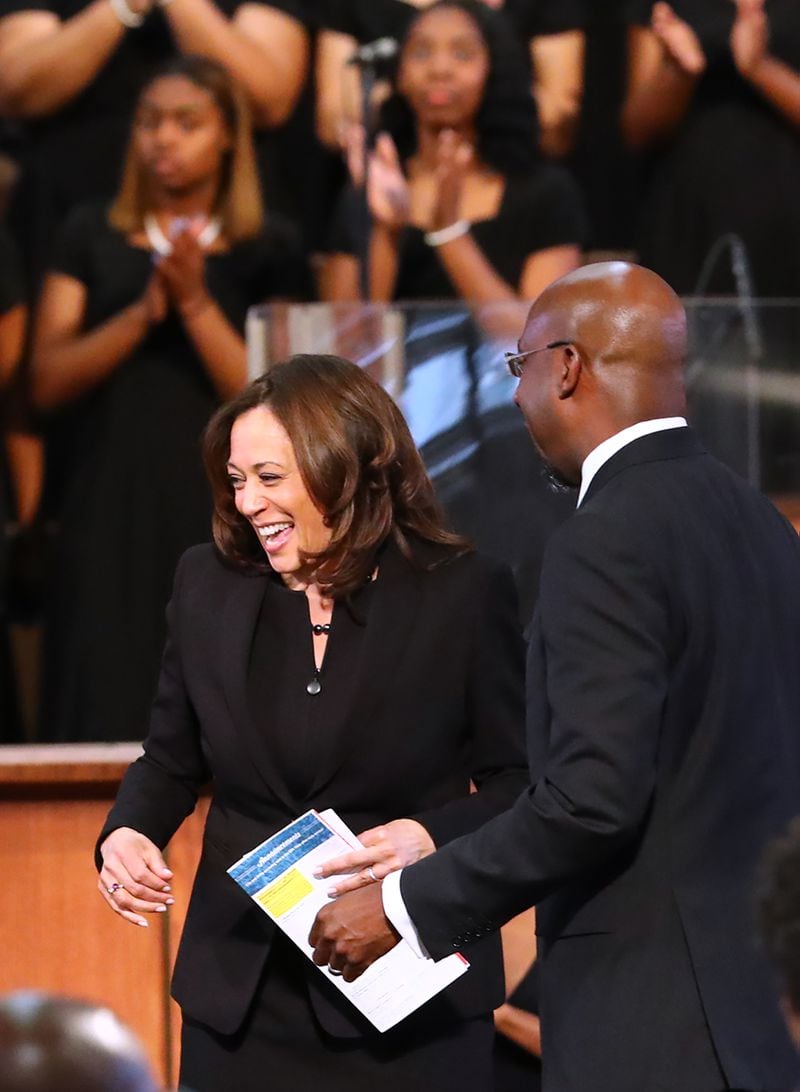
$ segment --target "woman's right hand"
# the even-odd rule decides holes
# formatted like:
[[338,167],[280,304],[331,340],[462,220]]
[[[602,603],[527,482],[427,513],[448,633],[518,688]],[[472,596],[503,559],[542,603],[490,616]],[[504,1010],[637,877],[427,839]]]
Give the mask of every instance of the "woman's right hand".
[[99,875],[98,889],[109,906],[119,915],[133,924],[146,927],[148,923],[142,915],[148,913],[163,913],[174,901],[171,895],[170,881],[173,874],[166,864],[158,847],[144,835],[130,828],[122,827],[110,833],[99,848],[104,863]]
[[651,29],[662,45],[665,55],[684,72],[690,76],[700,76],[706,68],[706,58],[699,39],[693,28],[676,14],[669,4],[661,0],[653,6],[651,20]]

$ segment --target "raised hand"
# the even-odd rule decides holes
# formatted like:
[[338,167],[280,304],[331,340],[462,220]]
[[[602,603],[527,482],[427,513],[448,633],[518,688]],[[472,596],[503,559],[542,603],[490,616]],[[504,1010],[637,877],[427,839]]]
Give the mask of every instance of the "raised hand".
[[704,72],[706,65],[706,58],[699,40],[693,28],[686,22],[677,16],[669,4],[661,0],[653,6],[651,18],[651,29],[661,43],[667,56],[682,70],[688,75],[699,76]]
[[333,897],[380,881],[389,873],[408,866],[435,851],[434,843],[427,831],[420,823],[410,819],[399,819],[366,831],[358,836],[364,848],[330,859],[314,873],[321,878],[348,874],[348,878],[339,880],[329,888],[328,893]]
[[767,55],[769,36],[769,23],[765,8],[764,0],[734,0],[736,8],[736,15],[730,36],[730,49],[738,71],[746,79],[752,75]]
[[376,221],[391,229],[398,229],[408,224],[410,207],[409,190],[396,147],[391,137],[386,133],[380,133],[377,137],[375,147],[368,160],[367,183],[367,194],[370,211]]
[[141,915],[151,913],[164,913],[173,902],[170,883],[173,874],[167,866],[159,849],[150,839],[130,828],[122,827],[112,832],[103,842],[100,850],[103,860],[103,866],[99,874],[98,889],[109,906],[124,919],[139,926],[147,926],[147,920]]
[[201,309],[210,301],[205,282],[205,253],[197,237],[203,227],[203,223],[193,223],[175,234],[172,239],[172,252],[160,259],[158,271],[163,280],[169,298],[181,314],[187,315]]
[[460,217],[465,179],[474,156],[474,151],[471,145],[460,140],[457,133],[453,130],[445,129],[439,134],[437,150],[436,181],[437,196],[432,215],[431,226],[434,231],[454,224]]

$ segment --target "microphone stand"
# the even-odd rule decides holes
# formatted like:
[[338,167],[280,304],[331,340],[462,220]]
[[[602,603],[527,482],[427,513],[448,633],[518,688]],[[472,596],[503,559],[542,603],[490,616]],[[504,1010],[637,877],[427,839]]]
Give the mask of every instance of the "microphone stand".
[[372,223],[367,190],[370,149],[374,138],[373,94],[377,81],[377,68],[378,58],[371,60],[362,59],[358,64],[364,138],[361,153],[361,183],[357,190],[357,229],[359,269],[359,284],[362,300],[367,304],[370,299],[370,242]]
[[707,254],[698,277],[693,296],[703,295],[722,254],[728,251],[729,264],[735,287],[737,309],[742,325],[746,355],[745,380],[745,430],[747,449],[747,480],[757,487],[761,485],[761,431],[760,378],[765,354],[755,299],[750,263],[746,248],[741,238],[736,233],[727,233],[716,240]]
[[374,113],[372,108],[374,92],[378,77],[378,65],[387,61],[396,54],[398,46],[396,39],[383,37],[372,42],[361,45],[349,59],[348,64],[359,68],[362,115],[362,124],[364,136],[361,166],[362,183],[357,189],[358,200],[357,211],[358,251],[361,295],[364,301],[369,301],[370,278],[369,273],[369,245],[372,224],[367,193],[369,156],[374,136]]

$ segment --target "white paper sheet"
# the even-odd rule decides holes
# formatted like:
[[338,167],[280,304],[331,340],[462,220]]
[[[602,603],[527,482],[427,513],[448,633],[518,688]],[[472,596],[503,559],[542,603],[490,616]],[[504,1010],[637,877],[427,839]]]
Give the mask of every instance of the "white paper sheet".
[[[358,840],[332,809],[321,813],[309,811],[249,852],[227,870],[231,876],[310,959],[313,950],[308,943],[308,937],[319,908],[331,901],[326,891],[333,879],[317,879],[312,873],[322,862],[361,846]],[[438,961],[419,957],[404,940],[376,962],[354,982],[348,983],[325,967],[318,968],[380,1032],[388,1030],[417,1009],[468,970],[469,963],[461,954],[455,954]]]

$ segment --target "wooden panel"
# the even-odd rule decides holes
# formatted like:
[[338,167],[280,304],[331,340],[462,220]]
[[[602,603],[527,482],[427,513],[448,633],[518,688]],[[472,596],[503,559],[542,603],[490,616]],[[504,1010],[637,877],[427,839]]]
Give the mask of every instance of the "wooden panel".
[[33,987],[109,1004],[142,1038],[163,1081],[169,1079],[165,1036],[165,930],[159,918],[147,930],[129,925],[110,912],[96,888],[97,879],[91,851],[109,806],[109,800],[35,800],[0,801],[0,873],[5,878],[0,888],[0,916],[6,941],[0,968],[0,991]]
[[111,798],[128,765],[142,753],[142,745],[131,743],[114,744],[60,744],[5,746],[0,747],[0,799],[19,792],[26,785],[49,785],[56,789],[67,785],[98,786]]
[[[6,942],[0,968],[0,991],[35,987],[110,1005],[144,1042],[161,1080],[170,1085],[175,1078],[173,1028],[177,1026],[168,996],[168,980],[175,934],[184,921],[181,909],[172,923],[163,916],[150,916],[148,929],[130,925],[110,912],[97,889],[92,849],[125,768],[142,748],[131,745],[0,747],[0,895],[0,917]],[[176,851],[190,865],[193,843],[202,827],[193,819],[177,836]],[[176,900],[185,906],[184,892],[191,880],[184,873],[176,883]]]

